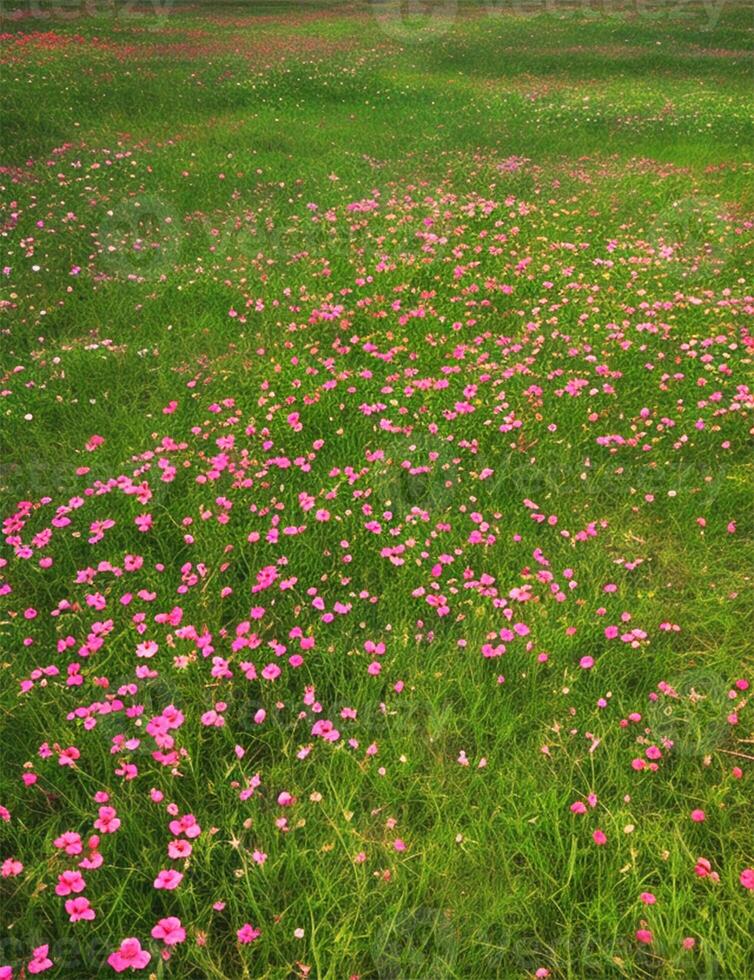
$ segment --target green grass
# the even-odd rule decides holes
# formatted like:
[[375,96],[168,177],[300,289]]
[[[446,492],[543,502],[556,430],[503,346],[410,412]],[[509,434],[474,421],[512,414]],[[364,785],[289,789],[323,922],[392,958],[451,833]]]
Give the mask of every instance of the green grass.
[[[34,947],[49,943],[53,978],[113,976],[106,958],[131,935],[153,954],[145,976],[196,978],[527,978],[742,978],[754,975],[754,894],[739,879],[754,863],[750,821],[754,727],[745,681],[754,683],[751,637],[752,219],[751,11],[746,4],[465,4],[399,19],[393,5],[247,3],[98,8],[97,16],[44,2],[3,9],[0,310],[0,517],[31,513],[5,529],[0,600],[0,715],[4,725],[0,857],[21,860],[23,873],[0,879],[0,961],[21,977]],[[52,844],[66,830],[91,835],[98,791],[107,791],[123,826],[102,839],[103,867],[84,873],[96,920],[71,924],[55,888],[59,872],[76,864]],[[266,607],[251,629],[296,651],[295,626],[317,646],[275,680],[245,680],[240,661],[279,662],[271,649],[230,649],[252,606]],[[203,826],[188,860],[169,859],[166,807],[149,799],[153,786]],[[176,774],[158,762],[145,724],[173,703],[183,712]],[[232,680],[154,616],[176,606],[232,667]],[[481,656],[490,634],[510,626],[498,598],[530,629],[497,660]],[[179,916],[188,935],[164,963],[150,930],[162,916]],[[68,713],[118,692],[132,716],[113,710],[89,729]],[[290,590],[250,593],[259,569],[276,563]],[[75,768],[39,756],[40,745],[80,748]],[[101,650],[80,654],[95,622],[114,621]],[[154,890],[154,875],[170,866],[186,872],[176,891]],[[370,676],[365,640],[386,642],[380,676]],[[317,717],[331,719],[343,733],[333,744],[310,734]],[[631,768],[649,745],[663,746],[656,773]],[[314,586],[327,605],[350,604],[328,624],[311,602]],[[54,509],[82,495],[68,526],[53,526]],[[612,624],[646,633],[633,645],[604,634]],[[186,562],[207,568],[197,584],[179,593]],[[321,523],[298,502],[303,491],[333,515]],[[274,517],[305,532],[266,541]],[[115,483],[149,483],[150,501],[121,493]],[[201,717],[225,701],[225,726],[208,728]],[[263,930],[251,946],[235,942],[245,921]],[[127,554],[144,556],[143,569],[114,576]],[[448,602],[445,616],[425,601],[436,583]],[[161,647],[150,661],[133,655],[144,637]],[[258,771],[262,786],[243,803],[237,792]],[[569,809],[593,791],[599,802],[581,816]],[[65,686],[70,661],[81,664],[82,686]],[[699,857],[708,859],[719,880],[694,874]],[[116,521],[91,545],[91,521]],[[169,483],[160,478],[159,456],[176,466]],[[382,550],[399,544],[405,564],[393,564]],[[149,512],[154,526],[141,534],[134,518]],[[132,781],[115,771],[124,762],[139,767]],[[276,804],[281,790],[298,798],[290,809]],[[136,633],[133,612],[145,613],[145,637]],[[302,699],[313,684],[321,715]],[[105,562],[92,584],[75,578]],[[636,942],[644,921],[654,941]]]

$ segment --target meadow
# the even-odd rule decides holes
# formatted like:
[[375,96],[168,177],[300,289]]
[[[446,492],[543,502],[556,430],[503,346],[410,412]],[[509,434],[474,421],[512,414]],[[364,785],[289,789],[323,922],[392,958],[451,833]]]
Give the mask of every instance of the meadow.
[[0,719],[0,978],[138,976],[182,980],[430,980],[754,978],[754,646],[752,642],[754,203],[751,5],[737,0],[487,0],[416,5],[339,3],[10,0],[0,19]]

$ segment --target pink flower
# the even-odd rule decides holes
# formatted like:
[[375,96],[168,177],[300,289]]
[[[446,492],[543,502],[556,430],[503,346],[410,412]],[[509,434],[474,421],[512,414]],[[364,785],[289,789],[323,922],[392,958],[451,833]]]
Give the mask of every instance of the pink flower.
[[80,834],[72,831],[67,831],[54,840],[54,847],[64,850],[66,854],[75,855],[82,853],[82,843]]
[[13,858],[7,858],[2,864],[0,871],[0,875],[4,878],[15,877],[21,874],[23,870],[23,863]]
[[187,858],[191,855],[193,849],[191,844],[189,841],[181,839],[170,840],[168,844],[168,853],[170,858],[177,860]]
[[696,809],[691,812],[690,817],[692,821],[697,822],[702,822],[706,819],[706,815],[704,811],[700,809]]
[[151,931],[152,938],[161,939],[167,946],[175,945],[184,941],[186,937],[186,933],[179,918],[175,917],[167,917],[158,921]]
[[245,923],[237,932],[238,941],[243,944],[248,944],[256,940],[261,934],[261,930],[255,928],[249,923]]
[[49,969],[53,966],[53,962],[48,956],[49,946],[45,944],[34,949],[32,953],[32,958],[27,967],[29,973],[34,974],[40,973]]
[[605,845],[607,842],[607,835],[599,828],[594,831],[592,836],[595,844],[599,846]]
[[649,892],[642,892],[640,896],[640,900],[647,905],[652,905],[656,903],[656,897],[653,893]]
[[95,911],[91,907],[88,899],[82,896],[65,901],[65,909],[69,916],[71,922],[76,922],[80,920],[85,920],[90,921],[95,919],[96,915]]
[[109,956],[107,962],[118,973],[122,972],[129,968],[133,970],[145,968],[151,959],[151,954],[142,948],[139,939],[130,937],[123,940],[120,947]]
[[650,945],[653,941],[653,935],[651,931],[646,929],[638,929],[635,934],[636,938],[640,943]]
[[201,827],[197,821],[193,814],[186,814],[178,820],[174,820],[170,822],[169,827],[170,831],[176,836],[182,835],[192,839],[198,837],[201,832]]
[[103,833],[113,833],[118,830],[121,824],[121,820],[117,817],[115,808],[108,806],[103,806],[99,808],[99,816],[94,822],[95,829],[99,830]]
[[79,871],[72,870],[68,870],[61,873],[58,878],[58,882],[55,888],[55,893],[60,896],[66,896],[72,893],[78,893],[84,890],[86,886],[86,882]]
[[158,874],[153,884],[155,889],[173,890],[178,887],[183,878],[183,873],[173,870],[161,870]]
[[746,868],[741,872],[739,880],[743,887],[750,890],[754,890],[754,868]]
[[695,867],[695,874],[700,877],[709,877],[714,882],[719,881],[719,876],[716,872],[712,870],[712,866],[710,861],[703,857],[697,859]]

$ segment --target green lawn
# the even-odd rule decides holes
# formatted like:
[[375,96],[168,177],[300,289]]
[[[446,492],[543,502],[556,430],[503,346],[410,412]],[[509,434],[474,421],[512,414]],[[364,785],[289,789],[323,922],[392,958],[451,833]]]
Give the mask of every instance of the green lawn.
[[[403,980],[457,978],[746,978],[754,976],[752,533],[754,136],[751,9],[747,3],[443,2],[417,9],[392,3],[38,3],[4,5],[0,27],[0,313],[0,715],[4,728],[0,799],[0,980],[36,974],[81,980],[134,971],[146,977]],[[177,888],[154,887],[164,870],[179,872]]]

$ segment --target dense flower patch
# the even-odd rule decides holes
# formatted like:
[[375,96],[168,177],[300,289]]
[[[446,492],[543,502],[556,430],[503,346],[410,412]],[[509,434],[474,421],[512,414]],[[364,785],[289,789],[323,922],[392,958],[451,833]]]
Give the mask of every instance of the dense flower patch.
[[[744,645],[751,505],[747,492],[752,429],[751,215],[700,186],[683,168],[642,157],[544,161],[491,149],[442,153],[442,175],[382,176],[378,160],[369,186],[333,169],[317,188],[224,150],[209,168],[192,153],[197,130],[178,127],[159,141],[120,136],[106,147],[77,134],[41,159],[3,168],[3,311],[14,316],[0,378],[0,405],[29,444],[3,464],[0,630],[9,757],[0,800],[1,895],[12,927],[1,950],[0,977],[131,975],[328,977],[344,966],[352,976],[654,976],[662,961],[693,976],[715,957],[716,916],[733,906],[750,915],[754,854],[740,832],[751,783],[754,672]],[[301,85],[366,86],[363,63],[340,75],[321,63],[300,69]],[[52,33],[0,37],[6,48],[81,48],[92,39]],[[529,917],[516,930],[483,906],[505,892]],[[543,910],[562,896],[577,929],[555,926]],[[589,930],[608,908],[612,947]],[[651,199],[645,210],[619,203],[638,187]],[[290,80],[284,72],[269,82],[272,103]],[[721,176],[746,177],[747,166],[731,164]],[[59,435],[31,444],[39,425]],[[532,109],[547,124],[553,102]],[[634,126],[628,107],[614,126]]]

